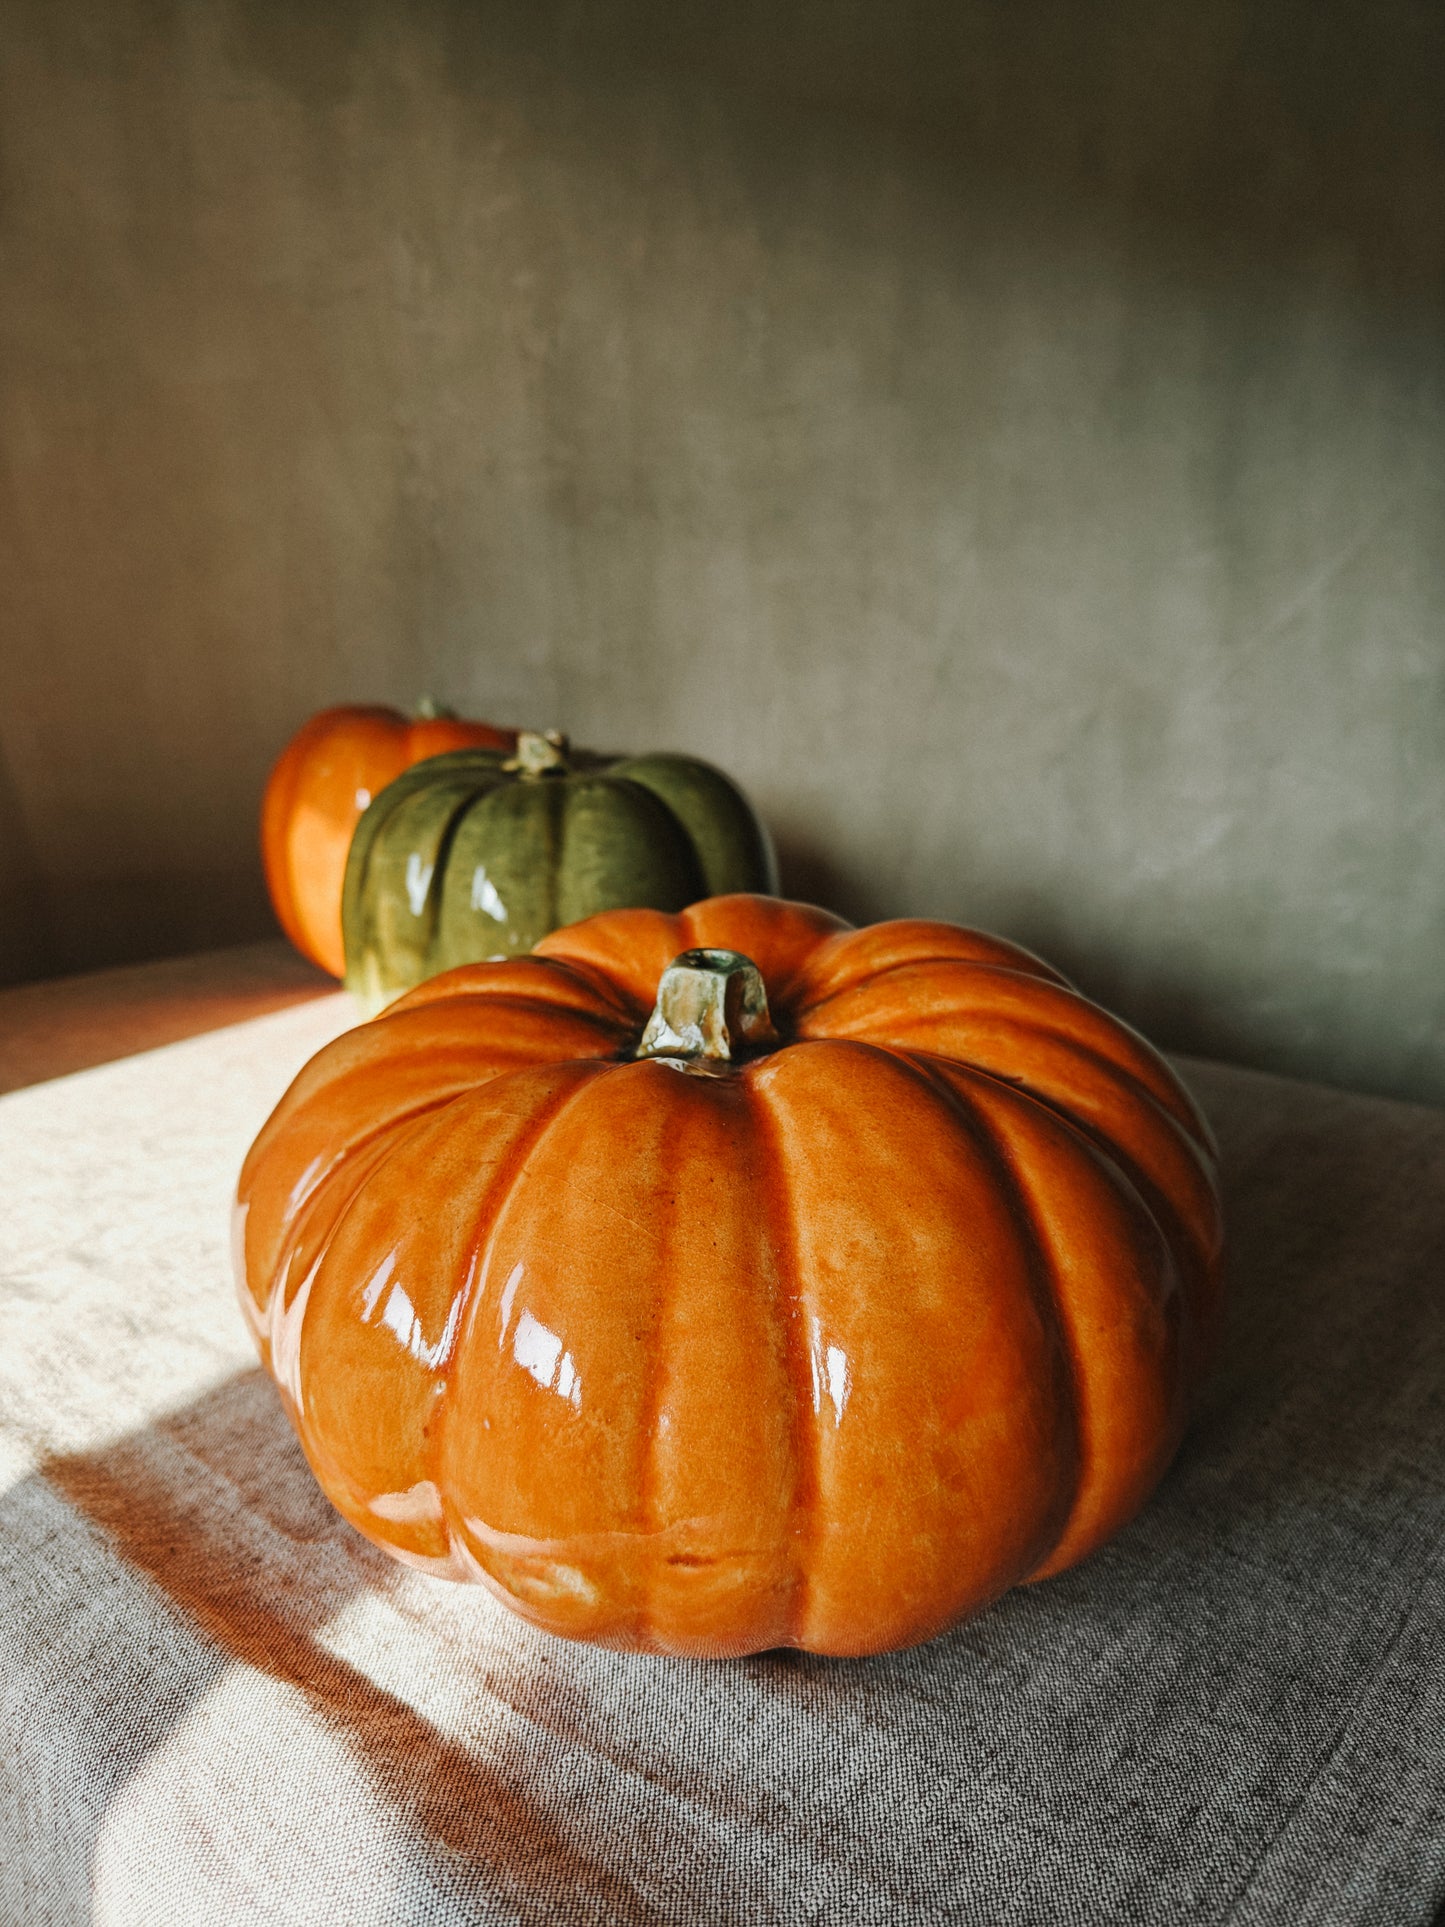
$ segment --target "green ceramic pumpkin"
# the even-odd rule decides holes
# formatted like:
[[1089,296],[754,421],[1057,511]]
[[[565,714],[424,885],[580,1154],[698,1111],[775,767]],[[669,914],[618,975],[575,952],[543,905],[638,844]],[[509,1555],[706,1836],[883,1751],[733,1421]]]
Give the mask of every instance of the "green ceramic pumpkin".
[[673,913],[704,897],[742,891],[775,893],[776,862],[765,830],[737,785],[715,767],[691,757],[667,753],[615,759],[569,750],[564,738],[521,732],[516,755],[472,748],[438,755],[410,767],[378,794],[361,816],[350,845],[342,903],[347,988],[372,1012],[421,981],[456,965],[525,953],[549,931],[604,910],[644,906]]

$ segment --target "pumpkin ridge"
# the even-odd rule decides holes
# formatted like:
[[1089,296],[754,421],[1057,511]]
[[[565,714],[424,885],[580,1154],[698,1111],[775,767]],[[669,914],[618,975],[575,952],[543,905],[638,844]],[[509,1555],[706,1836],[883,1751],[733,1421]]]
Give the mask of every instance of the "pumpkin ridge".
[[389,1118],[374,1129],[347,1141],[308,1186],[284,1221],[284,1240],[272,1269],[272,1284],[286,1269],[296,1244],[305,1234],[305,1227],[325,1194],[347,1169],[375,1148],[380,1140],[397,1130],[409,1127],[412,1121],[442,1108],[443,1102],[431,1103]]
[[[266,1281],[266,1298],[260,1309],[266,1316],[278,1282],[286,1276],[297,1246],[304,1237],[306,1228],[323,1195],[359,1157],[374,1149],[379,1139],[443,1108],[452,1098],[424,1104],[388,1118],[374,1129],[347,1141],[327,1166],[313,1181],[283,1221],[282,1235]],[[244,1267],[244,1282],[253,1299],[256,1295],[250,1284],[250,1265],[248,1261]]]
[[[765,824],[755,814],[739,786],[726,772],[699,758],[657,752],[626,756],[613,762],[608,773],[648,791],[663,803],[695,861],[702,886],[698,898],[714,898],[749,889],[775,895],[778,885],[776,856]],[[725,824],[720,824],[718,805],[726,798]]]
[[[557,1005],[544,999],[531,997],[519,990],[490,996],[479,989],[474,995],[484,999],[487,1013],[500,1012],[526,1013],[546,1017],[562,1016],[567,1020],[593,1029],[617,1045],[624,1043],[631,1034],[631,1026],[626,1024],[621,1016]],[[449,999],[436,997],[409,1007],[432,1010]],[[389,1008],[382,1016],[389,1017],[393,1013]],[[462,969],[472,969],[478,966],[457,966]]]
[[448,815],[438,842],[425,898],[427,925],[426,944],[428,955],[434,954],[438,942],[443,886],[452,850],[463,823],[470,810],[492,792],[485,792],[483,798],[468,796],[462,797]]
[[[935,961],[915,960],[878,972],[876,976],[833,995],[863,997],[876,986],[918,969],[949,969],[981,974],[985,987],[1006,979],[1027,991],[1029,1000],[1023,1009],[982,1007],[972,1011],[965,1000],[953,1013],[963,1020],[991,1024],[1058,1043],[1139,1089],[1208,1152],[1214,1149],[1207,1123],[1168,1066],[1138,1032],[1071,987],[1004,966],[947,958]],[[824,1032],[841,1038],[853,1035],[868,1041],[870,1024],[886,1030],[888,1019],[882,1012],[875,1016],[865,1000],[854,1031]],[[813,1015],[835,999],[831,997],[800,1010],[800,1035],[811,1036]],[[948,1058],[952,1052],[901,1040],[898,1047]],[[1062,1020],[1072,1010],[1084,1020],[1091,1035],[1082,1035]],[[976,1062],[969,1046],[956,1061]],[[1105,1048],[1105,1039],[1123,1046],[1118,1053]],[[1145,1075],[1158,1069],[1153,1080]]]
[[[1015,978],[1029,985],[1041,984],[1079,996],[1072,986],[1057,977],[1034,973],[1004,962],[944,955],[938,957],[914,956],[868,970],[858,979],[840,984],[816,998],[806,998],[803,1007],[809,1018],[843,998],[856,995],[865,985],[871,988],[910,969],[945,966]],[[866,930],[848,934],[864,935]]]
[[[433,1444],[436,1418],[444,1404],[461,1316],[455,1306],[457,1279],[453,1266],[426,1265],[428,1284],[442,1289],[417,1291],[409,1274],[420,1268],[415,1249],[405,1254],[397,1282],[415,1330],[405,1337],[385,1314],[373,1321],[371,1302],[358,1313],[355,1290],[358,1253],[366,1274],[384,1284],[402,1248],[385,1226],[385,1209],[399,1163],[412,1180],[428,1166],[439,1130],[449,1129],[440,1114],[460,1102],[468,1109],[487,1109],[487,1084],[462,1093],[427,1117],[411,1119],[364,1177],[325,1235],[309,1267],[310,1294],[286,1337],[284,1357],[292,1360],[298,1392],[306,1388],[305,1409],[295,1422],[310,1463],[351,1502],[342,1508],[363,1535],[405,1558],[423,1548],[407,1544],[405,1515],[375,1510],[373,1499],[400,1496],[430,1482],[440,1509]],[[340,1328],[360,1337],[362,1328],[389,1325],[414,1360],[399,1380],[412,1419],[394,1430],[381,1467],[364,1441],[369,1418],[364,1406],[338,1414],[336,1399],[326,1397],[330,1375],[321,1363]],[[476,1246],[476,1226],[463,1178],[462,1210],[456,1217],[458,1263],[467,1262]],[[440,1537],[440,1550],[425,1555],[462,1564],[441,1510],[430,1526]],[[524,1137],[533,1121],[525,1107],[512,1106],[510,1121]],[[464,1119],[459,1128],[491,1132],[496,1106],[491,1117]],[[495,1164],[486,1180],[470,1188],[485,1199],[497,1174]],[[427,1331],[423,1332],[416,1309],[429,1299]],[[422,1368],[423,1406],[415,1399],[417,1367]],[[321,1392],[319,1413],[309,1389],[314,1383]],[[433,1355],[425,1356],[427,1335]]]
[[[920,1130],[930,1165],[957,1171],[965,1192],[980,1192],[987,1200],[984,1237],[1003,1240],[998,1266],[982,1268],[960,1247],[969,1289],[960,1298],[951,1273],[933,1266],[932,1281],[944,1324],[953,1325],[960,1307],[967,1325],[1000,1342],[1016,1364],[1032,1353],[1057,1357],[1057,1332],[1039,1302],[1025,1226],[998,1178],[996,1145],[929,1075],[928,1067],[902,1048],[849,1038],[811,1040],[749,1069],[766,1086],[770,1064],[818,1052],[836,1063],[843,1056],[872,1061],[877,1093],[887,1108],[879,1116],[884,1142],[901,1152]],[[1053,1419],[1040,1428],[1026,1416],[1029,1406],[1048,1408],[1035,1375],[1020,1386],[1023,1403],[1017,1414],[1003,1406],[951,1464],[959,1494],[950,1530],[959,1535],[959,1556],[974,1568],[966,1598],[971,1613],[1025,1578],[1069,1495],[1054,1462],[1068,1456],[1052,1449],[1060,1429]],[[826,1486],[820,1472],[818,1509],[822,1526],[836,1529],[844,1547],[840,1556],[816,1530],[809,1549],[808,1596],[811,1612],[794,1644],[833,1654],[873,1651],[822,1629],[848,1587],[878,1583],[867,1577],[868,1556],[858,1538],[854,1502],[868,1503],[868,1487]],[[909,1613],[908,1644],[932,1636],[957,1616],[957,1565],[915,1571],[907,1548],[899,1549],[903,1564],[890,1584],[914,1587]],[[927,1407],[909,1404],[936,1449],[953,1436],[941,1417],[956,1389],[966,1400],[971,1368],[962,1354],[931,1375]],[[988,1482],[1000,1469],[993,1456],[1000,1427],[1011,1434],[1013,1454],[1022,1454],[1020,1486],[1007,1509],[998,1507]],[[810,1275],[821,1288],[818,1311],[830,1323],[827,1250],[813,1241],[812,1259],[824,1261],[821,1272],[795,1260],[800,1293],[806,1292]],[[864,1258],[868,1283],[887,1294],[889,1260]],[[912,1089],[921,1114],[914,1125],[888,1100]],[[999,1271],[1016,1272],[1027,1310],[1021,1318],[1011,1290],[1000,1287]],[[814,1380],[811,1406],[825,1413],[818,1396],[834,1399],[833,1423],[843,1416],[837,1397]],[[802,1120],[800,1088],[796,1083],[786,1101],[795,1119]],[[952,1243],[959,1244],[959,1220],[949,1229],[945,1212],[938,1224]],[[817,1436],[820,1463],[831,1434],[822,1418]],[[864,1137],[872,1137],[865,1112],[858,1113]],[[982,1558],[975,1557],[975,1539],[988,1547]],[[822,1506],[839,1501],[843,1510],[825,1513]],[[906,1242],[910,1220],[897,1220]],[[867,1451],[854,1465],[867,1465]]]
[[[1058,1387],[1069,1407],[1068,1429],[1072,1443],[1072,1476],[1057,1498],[1056,1515],[1047,1531],[1040,1525],[1040,1539],[1053,1549],[1076,1503],[1084,1472],[1080,1363],[1062,1301],[1062,1288],[1052,1243],[1042,1228],[1013,1148],[974,1102],[935,1069],[924,1054],[901,1050],[891,1053],[915,1072],[957,1117],[986,1160],[1016,1224],[1036,1302],[1057,1343],[1063,1366]],[[1015,1090],[1006,1081],[983,1074],[991,1084],[1005,1091]],[[1035,1559],[1021,1578],[1036,1569]]]
[[[449,1550],[453,1557],[475,1557],[465,1539],[457,1533],[444,1469],[453,1362],[473,1342],[476,1319],[490,1273],[492,1248],[530,1156],[556,1122],[608,1066],[603,1063],[583,1067],[572,1084],[556,1090],[532,1121],[534,1127],[519,1135],[508,1157],[477,1203],[477,1233],[467,1245],[466,1273],[460,1288],[466,1298],[458,1314],[457,1335],[440,1377],[443,1387],[424,1465],[439,1494]],[[463,1096],[490,1092],[499,1080],[493,1079]],[[530,1077],[533,1071],[522,1071],[511,1075]]]
[[[1182,1342],[1196,1350],[1196,1366],[1208,1364],[1219,1295],[1218,1261],[1223,1239],[1216,1211],[1213,1245],[1206,1247],[1169,1191],[1152,1177],[1126,1145],[1107,1135],[1090,1121],[1057,1104],[1048,1107],[1058,1119],[1094,1147],[1096,1154],[1116,1166],[1123,1181],[1130,1186],[1174,1253],[1180,1277],[1184,1332]],[[1214,1196],[1216,1187],[1204,1153],[1181,1130],[1179,1138],[1199,1169],[1204,1192]],[[1176,1122],[1169,1113],[1159,1112],[1170,1126]],[[1034,1095],[1019,1089],[1019,1095]]]
[[774,1308],[775,1327],[791,1393],[789,1439],[794,1480],[792,1505],[796,1526],[791,1536],[793,1577],[784,1645],[797,1648],[807,1620],[810,1588],[809,1551],[816,1528],[819,1488],[819,1442],[809,1416],[812,1408],[812,1365],[796,1297],[789,1297],[785,1279],[796,1276],[798,1247],[792,1189],[783,1133],[767,1099],[766,1088],[751,1074],[768,1062],[764,1057],[745,1069],[737,1079],[746,1099],[748,1116],[760,1147],[759,1167],[777,1174],[768,1188],[764,1206],[776,1245],[785,1260],[774,1267],[779,1291]]
[[[652,1320],[646,1360],[641,1372],[643,1389],[638,1401],[637,1432],[641,1449],[637,1457],[635,1499],[638,1535],[645,1540],[657,1541],[662,1526],[659,1518],[658,1419],[663,1405],[667,1319],[673,1293],[668,1286],[672,1271],[673,1223],[668,1219],[668,1235],[660,1240],[657,1290],[651,1308]],[[641,1635],[641,1643],[657,1644],[656,1575],[648,1574],[641,1585],[632,1636]],[[636,1060],[630,1059],[628,1065],[617,1068],[631,1068]]]
[[[1031,1184],[1012,1145],[982,1109],[946,1077],[939,1074],[920,1054],[916,1064],[932,1088],[940,1093],[983,1149],[1019,1227],[1037,1300],[1055,1336],[1064,1367],[1059,1388],[1067,1397],[1072,1445],[1072,1474],[1067,1491],[1061,1491],[1058,1513],[1047,1536],[1047,1547],[1024,1576],[1030,1576],[1055,1548],[1077,1504],[1086,1472],[1082,1389],[1083,1368],[1069,1317],[1064,1306],[1064,1289],[1051,1233],[1042,1221],[1033,1198]],[[1001,1079],[980,1073],[993,1086],[1031,1104],[1038,1100]],[[965,1074],[972,1075],[972,1066],[964,1066]]]
[[[538,1065],[503,1074],[458,1095],[467,1098],[493,1094],[504,1078],[531,1078],[540,1070],[576,1069],[577,1075],[570,1087],[564,1087],[543,1106],[533,1128],[521,1136],[485,1196],[487,1215],[491,1225],[477,1278],[482,1282],[489,1268],[490,1248],[524,1173],[525,1163],[563,1113],[582,1096],[599,1074],[619,1068],[607,1060],[576,1060],[560,1065]],[[465,1327],[459,1331],[452,1356],[471,1341],[476,1305],[481,1299],[474,1294],[474,1305],[465,1310]]]
[[[362,920],[359,907],[368,904],[374,863],[385,832],[400,811],[423,789],[423,778],[413,773],[427,769],[427,764],[417,764],[394,780],[364,813],[353,840],[343,891],[343,934],[346,953],[345,983],[348,989],[368,995],[362,966],[380,950],[375,923],[368,918],[359,943],[349,941],[353,925]],[[424,931],[423,949],[428,955],[435,948],[441,905],[441,884],[446,872],[446,863],[462,821],[477,798],[462,792],[456,796],[444,819],[426,880],[421,912],[412,911]],[[370,819],[383,801],[389,804],[384,813]],[[383,998],[383,1007],[398,994],[393,990]]]
[[[993,1085],[988,1100],[1000,1109],[990,1128],[1006,1135],[1010,1110],[1029,1128],[1028,1112],[1040,1111],[1051,1128],[1061,1132],[1091,1183],[1102,1183],[1108,1195],[1144,1233],[1149,1246],[1138,1272],[1150,1279],[1151,1257],[1162,1261],[1156,1310],[1169,1336],[1167,1373],[1151,1374],[1163,1411],[1149,1454],[1151,1468],[1139,1493],[1137,1464],[1109,1443],[1110,1361],[1088,1360],[1078,1338],[1088,1327],[1089,1313],[1077,1305],[1058,1260],[1061,1239],[1069,1242],[1059,1221],[1039,1204],[1039,1189],[1045,1182],[1027,1157],[1014,1160],[1015,1174],[1032,1217],[1039,1247],[1050,1255],[1064,1337],[1070,1351],[1081,1396],[1083,1454],[1075,1500],[1051,1551],[1025,1579],[1029,1583],[1069,1568],[1124,1525],[1153,1490],[1178,1445],[1187,1412],[1187,1390],[1191,1375],[1188,1342],[1193,1313],[1182,1259],[1190,1249],[1189,1235],[1159,1188],[1146,1180],[1136,1183],[1130,1160],[1116,1143],[1040,1104],[1026,1093],[980,1078],[967,1067],[956,1067],[948,1077]],[[1091,1431],[1101,1454],[1092,1459],[1087,1448]],[[1132,1502],[1119,1500],[1133,1483],[1136,1488]],[[1173,1284],[1174,1312],[1168,1314],[1169,1282]],[[1100,1513],[1110,1522],[1100,1535]],[[1129,1404],[1137,1398],[1137,1388],[1130,1388]]]
[[[600,883],[607,870],[592,873],[586,890],[579,892],[576,883],[587,873],[586,854],[607,850],[606,840],[598,843],[595,820],[591,840],[581,834],[603,803],[613,819],[615,838],[621,824],[648,846],[655,868],[643,891],[643,901],[658,905],[666,900],[678,915],[707,888],[699,854],[687,827],[665,798],[644,783],[634,781],[613,767],[593,774],[583,773],[565,785],[557,859],[552,868],[552,915],[564,926],[601,910],[598,900],[614,896],[617,885]],[[637,898],[637,878],[629,880],[624,894]]]
[[[302,1289],[313,1283],[339,1233],[370,1183],[402,1149],[413,1132],[456,1101],[456,1097],[392,1119],[364,1139],[352,1142],[311,1194],[300,1216],[307,1224],[331,1182],[353,1159],[353,1152],[375,1151],[379,1139],[392,1139],[382,1154],[366,1161],[349,1194],[334,1215],[290,1304],[277,1300],[276,1285],[289,1272],[289,1261],[302,1239],[289,1240],[274,1271],[267,1307],[267,1330],[273,1356],[275,1352],[276,1327],[282,1316],[291,1311]],[[300,1355],[304,1335],[306,1306],[302,1306],[298,1327],[290,1341],[294,1362],[294,1383],[301,1441],[310,1461],[313,1456],[305,1434],[304,1395],[300,1372]]]
[[[824,939],[798,975],[802,1006],[811,1012],[857,990],[865,983],[875,983],[898,971],[921,965],[957,964],[967,968],[1003,971],[1032,982],[1041,982],[1079,994],[1075,986],[1057,970],[1010,940],[970,931],[962,933],[992,943],[1012,955],[966,955],[944,947],[932,953],[923,950],[878,961],[870,955],[870,946],[878,941],[878,933],[891,927],[885,923],[846,929]],[[919,930],[935,929],[942,933],[941,942],[960,934],[960,927],[927,919],[897,919]],[[819,994],[811,988],[821,974],[824,986]],[[831,981],[838,971],[846,972],[839,981]]]
[[[298,1213],[297,1225],[308,1220],[320,1197],[356,1158],[376,1149],[380,1140],[391,1137],[396,1140],[365,1171],[352,1195],[338,1212],[324,1240],[327,1245],[341,1226],[364,1185],[381,1172],[417,1128],[428,1123],[448,1108],[473,1095],[484,1086],[476,1086],[452,1094],[441,1100],[392,1117],[376,1130],[351,1140],[307,1195]],[[287,1244],[273,1274],[273,1279],[280,1273],[296,1242],[288,1234]]]
[[[644,1389],[639,1401],[637,1421],[641,1449],[637,1463],[636,1504],[639,1536],[655,1545],[662,1545],[669,1525],[660,1515],[659,1421],[670,1372],[667,1357],[668,1323],[676,1288],[668,1288],[673,1272],[674,1223],[669,1219],[669,1235],[660,1242],[659,1287],[651,1308],[653,1321],[650,1337],[650,1354],[642,1374]],[[640,1635],[639,1643],[657,1650],[666,1650],[665,1605],[660,1613],[659,1575],[654,1571],[648,1573],[640,1590],[634,1636]],[[624,1069],[650,1062],[631,1058]],[[663,1076],[670,1079],[677,1073],[663,1070]]]
[[[1157,1113],[1198,1158],[1211,1158],[1218,1154],[1211,1129],[1202,1113],[1175,1080],[1182,1102],[1168,1105],[1131,1067],[1052,1026],[1037,1026],[1040,1031],[1073,1047],[1077,1053],[1108,1073]],[[1061,1101],[1054,1101],[1052,1106],[1067,1115],[1073,1115]],[[1137,1033],[1127,1032],[1127,1026],[1119,1027],[1137,1039]],[[1019,1088],[1029,1088],[1022,1081]]]
[[494,997],[489,991],[488,967],[498,960],[456,965],[401,994],[383,1013],[388,1017],[455,999],[460,1001],[485,995],[488,1009],[496,1008],[503,996],[536,1005],[540,1009],[557,1009],[631,1029],[644,1020],[642,1006],[619,984],[596,967],[567,959],[532,953],[505,962],[530,969],[540,964],[548,975],[541,982],[556,976],[568,979],[607,1008],[593,1013],[573,1004],[556,1003],[527,989],[511,990]]
[[[1215,1233],[1212,1245],[1204,1245],[1189,1218],[1164,1185],[1150,1175],[1134,1152],[1122,1141],[1069,1104],[1064,1097],[1044,1091],[1024,1077],[1010,1077],[972,1059],[896,1046],[882,1046],[962,1070],[1037,1104],[1058,1121],[1078,1134],[1120,1170],[1175,1251],[1188,1256],[1194,1289],[1185,1293],[1189,1324],[1208,1328],[1218,1294],[1216,1268],[1221,1239],[1217,1207],[1213,1213]],[[1134,1076],[1124,1067],[1059,1032],[1049,1032],[1116,1081],[1125,1095],[1141,1103],[1178,1145],[1199,1181],[1202,1196],[1216,1198],[1212,1137],[1202,1113],[1197,1114],[1207,1136],[1201,1141]]]
[[[1002,1020],[1024,1037],[1032,1035],[1064,1048],[1105,1082],[1114,1082],[1164,1120],[1198,1160],[1212,1157],[1214,1149],[1207,1123],[1180,1086],[1178,1107],[1164,1104],[1156,1091],[1143,1081],[1131,1067],[1061,1027],[1012,1016]],[[897,1048],[965,1065],[1010,1088],[1023,1090],[1048,1107],[1073,1121],[1084,1121],[1064,1097],[1054,1095],[1029,1079],[1028,1073],[1012,1074],[993,1069],[972,1055],[954,1056],[951,1052],[902,1043]]]
[[[1163,1229],[1173,1230],[1179,1241],[1198,1260],[1202,1270],[1208,1270],[1213,1254],[1202,1247],[1183,1212],[1161,1185],[1152,1178],[1128,1147],[1062,1098],[1041,1091],[1025,1078],[1013,1079],[993,1072],[969,1059],[951,1059],[942,1053],[935,1053],[945,1063],[961,1063],[969,1072],[988,1077],[1003,1087],[1032,1098],[1103,1151],[1105,1155],[1123,1167],[1135,1189]],[[1212,1194],[1213,1145],[1187,1129],[1173,1112],[1160,1104],[1151,1091],[1123,1067],[1082,1045],[1074,1045],[1079,1054],[1114,1077],[1127,1095],[1137,1100],[1158,1118],[1200,1176],[1204,1192]]]

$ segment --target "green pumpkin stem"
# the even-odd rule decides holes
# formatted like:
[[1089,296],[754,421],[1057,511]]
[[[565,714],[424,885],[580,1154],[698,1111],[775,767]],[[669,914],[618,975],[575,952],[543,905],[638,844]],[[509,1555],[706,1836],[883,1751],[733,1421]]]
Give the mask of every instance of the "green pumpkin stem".
[[417,700],[413,712],[412,720],[416,722],[457,719],[458,711],[428,694],[424,694]]
[[682,953],[663,971],[656,1005],[643,1034],[635,1056],[681,1059],[699,1068],[730,1063],[745,1053],[777,1044],[778,1038],[771,1021],[763,978],[753,961],[738,952],[702,949]]
[[540,776],[555,773],[566,774],[569,769],[567,737],[560,732],[550,731],[545,733],[523,730],[518,733],[516,754],[502,766],[507,771],[519,772],[524,776]]

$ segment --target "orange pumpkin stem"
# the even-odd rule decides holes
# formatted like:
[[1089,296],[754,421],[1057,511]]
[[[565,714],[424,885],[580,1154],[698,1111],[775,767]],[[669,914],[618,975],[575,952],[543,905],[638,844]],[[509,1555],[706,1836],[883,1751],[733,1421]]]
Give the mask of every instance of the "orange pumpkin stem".
[[709,1069],[733,1062],[741,1055],[776,1045],[779,1040],[770,1018],[766,990],[760,971],[750,958],[729,950],[699,949],[681,953],[662,974],[656,1003],[635,1055],[683,1061],[688,1068]]

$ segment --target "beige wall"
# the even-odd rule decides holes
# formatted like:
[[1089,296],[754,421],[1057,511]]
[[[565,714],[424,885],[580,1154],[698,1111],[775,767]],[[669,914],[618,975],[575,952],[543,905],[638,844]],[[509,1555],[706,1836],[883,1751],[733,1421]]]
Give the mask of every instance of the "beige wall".
[[909,910],[984,922],[1033,943],[1168,1042],[1370,1087],[1445,1098],[1445,529],[1444,17],[1432,6],[852,4],[688,6],[465,0],[5,0],[0,27],[0,972],[11,977],[240,938],[266,927],[253,827],[267,762],[311,707],[349,697],[407,700],[426,689],[496,718],[564,726],[594,744],[688,746],[733,768],[774,820],[794,887],[866,918]]

